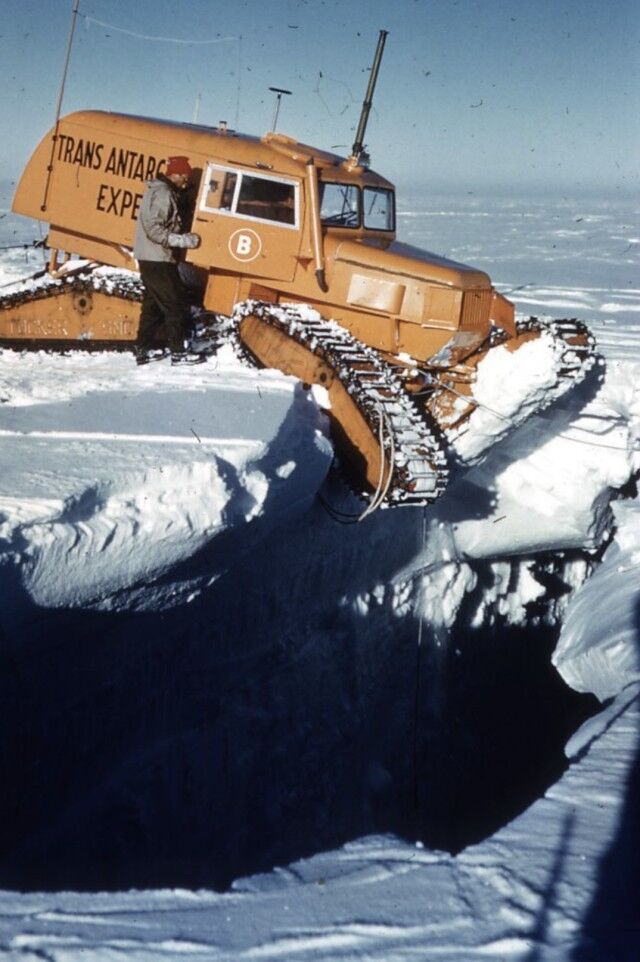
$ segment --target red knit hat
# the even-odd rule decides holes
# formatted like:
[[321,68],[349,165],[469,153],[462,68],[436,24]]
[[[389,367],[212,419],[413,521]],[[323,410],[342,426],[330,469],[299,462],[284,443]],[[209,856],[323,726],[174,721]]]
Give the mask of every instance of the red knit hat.
[[192,175],[192,169],[186,156],[174,156],[168,158],[166,170],[166,175],[169,176],[176,174],[184,174],[188,176]]

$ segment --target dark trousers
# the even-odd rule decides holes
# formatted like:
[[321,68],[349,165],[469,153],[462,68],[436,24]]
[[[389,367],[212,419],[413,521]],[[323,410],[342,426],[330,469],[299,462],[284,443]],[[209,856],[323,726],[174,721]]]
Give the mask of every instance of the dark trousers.
[[172,353],[184,350],[184,342],[189,326],[189,300],[187,292],[180,278],[177,264],[172,262],[140,261],[139,266],[144,292],[137,341],[138,346],[145,348],[156,345],[161,339],[167,342]]

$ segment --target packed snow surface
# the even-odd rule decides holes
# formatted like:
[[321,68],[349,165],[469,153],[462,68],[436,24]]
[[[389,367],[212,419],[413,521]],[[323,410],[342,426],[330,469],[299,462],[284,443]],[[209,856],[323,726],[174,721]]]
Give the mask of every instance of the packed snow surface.
[[[0,893],[0,951],[10,959],[304,959],[570,960],[636,959],[640,954],[638,920],[626,909],[625,889],[637,882],[639,627],[640,503],[634,483],[640,469],[640,291],[633,286],[634,229],[628,208],[582,199],[582,205],[470,201],[425,207],[420,200],[399,214],[402,238],[487,270],[523,313],[579,317],[591,323],[606,363],[580,386],[503,437],[504,425],[487,416],[482,429],[495,442],[479,465],[455,468],[449,491],[433,508],[377,512],[360,525],[339,526],[317,505],[316,493],[349,513],[362,507],[326,477],[333,457],[320,398],[276,372],[247,370],[227,347],[207,365],[177,372],[164,363],[137,370],[130,354],[52,356],[1,351],[0,360],[0,547],[4,574],[1,632],[16,646],[41,609],[108,612],[179,611],[202,602],[220,579],[243,569],[254,553],[276,542],[278,562],[287,558],[283,537],[292,538],[289,568],[263,572],[275,607],[282,592],[318,618],[317,595],[329,592],[338,613],[369,623],[392,647],[395,627],[411,619],[423,644],[447,646],[448,633],[464,618],[470,627],[563,624],[553,662],[571,687],[609,702],[574,734],[566,747],[569,768],[535,803],[488,837],[454,855],[387,835],[369,836],[260,875],[237,879],[227,893],[180,889],[95,893]],[[18,254],[4,255],[0,282],[27,274]],[[376,763],[369,777],[382,795],[387,772]],[[490,409],[497,370],[481,390]],[[252,644],[240,637],[237,658]],[[25,230],[6,217],[3,229]],[[377,712],[393,714],[391,698]],[[75,815],[59,815],[56,829]]]
[[137,370],[131,354],[87,355],[74,351],[70,357],[4,352],[0,379],[3,404],[0,432],[4,465],[0,496],[1,534],[6,550],[18,543],[23,582],[34,602],[46,606],[88,605],[132,590],[190,556],[218,534],[264,513],[267,497],[283,514],[304,510],[322,482],[333,453],[323,433],[319,412],[310,397],[292,380],[274,373],[244,370],[227,350],[226,355],[193,371],[160,364]]

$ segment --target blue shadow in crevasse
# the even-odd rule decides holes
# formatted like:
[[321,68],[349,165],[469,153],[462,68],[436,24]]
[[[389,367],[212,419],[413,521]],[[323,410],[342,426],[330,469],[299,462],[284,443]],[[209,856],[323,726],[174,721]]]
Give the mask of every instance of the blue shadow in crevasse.
[[[616,836],[600,865],[596,892],[583,924],[580,941],[571,956],[572,962],[637,962],[640,958],[640,745],[629,773],[625,799]],[[636,644],[640,647],[640,594],[635,612]]]

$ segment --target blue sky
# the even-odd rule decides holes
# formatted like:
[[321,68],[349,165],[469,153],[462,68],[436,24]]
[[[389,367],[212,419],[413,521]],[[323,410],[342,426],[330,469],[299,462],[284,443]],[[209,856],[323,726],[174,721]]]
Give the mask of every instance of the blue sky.
[[[375,168],[403,187],[473,189],[485,187],[604,188],[623,191],[638,187],[640,7],[635,0],[536,0],[371,0],[360,8],[350,0],[238,0],[227,4],[210,0],[82,0],[62,113],[93,107],[191,121],[197,109],[199,122],[216,124],[221,118],[249,133],[262,134],[271,126],[274,103],[269,85],[294,91],[283,104],[277,129],[318,146],[347,152],[352,143],[379,29],[390,30],[367,138]],[[16,178],[41,135],[52,125],[71,16],[72,0],[4,0],[0,25],[0,67],[3,85],[0,119],[5,141],[0,160],[0,180]],[[187,45],[140,39],[117,31],[113,26],[150,37],[218,42]]]

